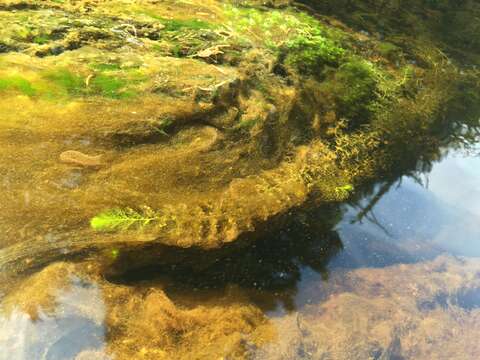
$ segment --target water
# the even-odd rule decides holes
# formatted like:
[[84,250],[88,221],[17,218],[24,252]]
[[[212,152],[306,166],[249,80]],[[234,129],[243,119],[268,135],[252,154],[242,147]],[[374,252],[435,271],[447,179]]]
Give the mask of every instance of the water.
[[[244,354],[257,359],[405,359],[410,358],[473,359],[480,355],[476,339],[480,329],[480,214],[480,158],[475,153],[458,150],[449,153],[432,167],[432,171],[413,179],[405,175],[393,182],[376,184],[369,195],[354,204],[297,214],[290,226],[226,258],[218,258],[202,269],[180,264],[131,271],[106,279],[95,276],[95,262],[75,264],[58,263],[35,275],[4,299],[7,310],[1,318],[0,339],[4,352],[0,354],[0,359],[110,359],[130,356],[134,350],[152,358],[165,356],[159,349],[177,347],[176,358],[189,358],[186,346],[206,345],[203,355],[218,354],[218,341],[235,346],[232,338],[238,337]],[[171,331],[197,337],[199,341],[171,339]],[[228,347],[219,352],[230,353]],[[207,336],[216,332],[216,339]],[[167,340],[160,340],[162,332]]]
[[[441,47],[448,56],[461,57],[466,66],[461,70],[423,36],[412,42],[402,33],[432,30],[445,22],[437,3],[426,13],[419,3],[399,12],[396,3],[378,7],[371,4],[352,16],[352,29],[340,23],[343,5],[325,6],[325,15],[335,8],[338,18],[307,16],[291,9],[263,10],[211,1],[55,1],[24,1],[0,6],[0,278],[0,360],[247,359],[271,360],[304,359],[476,359],[480,357],[479,149],[459,149],[459,143],[475,135],[478,73],[468,63],[477,61],[462,39],[459,48]],[[468,4],[449,11],[448,32],[431,38],[453,42],[458,31],[471,39],[470,16],[457,18],[456,10],[477,8]],[[397,162],[390,174],[378,174],[393,163],[384,150]],[[370,19],[382,17],[383,26],[369,26]]]
[[[480,248],[478,228],[479,207],[478,209],[480,169],[480,158],[460,152],[449,155],[439,163],[436,164],[431,172],[422,176],[423,185],[408,177],[402,178],[385,194],[368,215],[361,222],[357,221],[359,211],[351,206],[339,229],[345,246],[345,252],[335,262],[343,265],[354,264],[361,266],[380,266],[401,261],[390,256],[404,256],[403,261],[428,259],[441,253],[447,253],[460,256],[480,256]],[[376,255],[376,259],[366,259],[361,256],[372,242],[387,244],[389,249],[396,248],[396,254],[389,255],[380,253]]]

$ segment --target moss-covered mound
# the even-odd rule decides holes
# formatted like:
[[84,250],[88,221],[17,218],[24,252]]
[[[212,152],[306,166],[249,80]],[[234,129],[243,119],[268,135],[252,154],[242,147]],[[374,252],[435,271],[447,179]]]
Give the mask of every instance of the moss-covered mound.
[[[0,7],[0,169],[3,184],[0,231],[4,235],[0,255],[0,267],[19,269],[48,262],[66,254],[105,254],[116,262],[125,253],[164,246],[214,248],[239,240],[250,240],[271,230],[296,209],[347,200],[361,185],[388,172],[392,167],[413,168],[420,155],[435,154],[447,130],[477,122],[479,73],[449,59],[434,42],[418,41],[411,36],[403,35],[409,41],[384,42],[381,36],[353,29],[329,16],[291,7],[287,2],[157,1],[30,1],[6,1]],[[456,34],[466,41],[477,41],[468,34]],[[349,7],[339,6],[337,15],[343,14]],[[395,13],[386,12],[390,24]],[[147,257],[137,256],[135,262],[140,263]]]

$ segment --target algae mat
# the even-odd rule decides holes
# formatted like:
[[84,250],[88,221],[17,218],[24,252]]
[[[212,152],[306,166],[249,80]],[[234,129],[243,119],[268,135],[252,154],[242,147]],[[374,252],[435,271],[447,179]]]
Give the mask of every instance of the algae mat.
[[[100,2],[10,1],[1,6],[2,18],[0,76],[1,150],[0,161],[3,189],[0,263],[4,269],[40,266],[68,254],[85,256],[94,253],[110,259],[157,243],[157,260],[162,258],[163,246],[217,248],[240,239],[248,242],[283,221],[291,211],[311,203],[338,202],[348,198],[356,186],[387,170],[398,161],[411,165],[420,150],[429,152],[437,146],[433,131],[448,109],[464,109],[466,88],[472,94],[477,85],[475,72],[460,70],[430,43],[404,47],[394,61],[385,54],[379,37],[361,34],[334,20],[285,7],[274,9],[212,1],[203,2],[107,1]],[[446,127],[459,125],[449,117]],[[153,261],[148,255],[136,261]]]
[[[380,34],[361,31],[312,9],[290,7],[289,2],[223,1],[5,1],[0,6],[0,168],[2,191],[0,206],[0,266],[3,318],[0,338],[12,353],[29,358],[29,351],[42,352],[43,358],[181,358],[291,358],[291,349],[305,357],[324,352],[320,339],[308,337],[310,327],[319,335],[315,317],[299,316],[294,322],[306,341],[273,356],[269,347],[280,335],[261,304],[250,299],[242,289],[242,265],[273,258],[265,275],[261,266],[249,283],[283,285],[296,282],[302,261],[319,271],[343,246],[332,229],[339,220],[339,203],[360,198],[372,180],[416,171],[419,158],[426,169],[441,155],[442,140],[462,142],[478,129],[479,73],[471,64],[459,64],[443,52],[443,40],[396,37],[390,32],[388,44]],[[140,281],[128,286],[117,280],[152,265],[186,283],[175,271],[180,266],[224,281],[222,294],[204,299],[175,297],[162,281]],[[382,334],[381,342],[363,347],[370,354],[396,354],[398,338],[410,335],[381,322],[375,330]],[[22,348],[22,338],[13,339],[17,324],[23,334],[33,333],[29,349]],[[347,359],[355,350],[332,347],[325,351]],[[364,294],[338,295],[338,302],[349,306]],[[412,306],[406,306],[398,319],[418,315]],[[431,309],[434,295],[425,290],[424,309]],[[437,314],[456,325],[450,308]],[[301,242],[289,237],[292,230],[306,235]],[[446,259],[455,274],[462,272],[453,260]],[[334,336],[347,336],[339,324]],[[321,246],[310,242],[321,233]],[[391,301],[377,305],[392,309]],[[329,221],[317,221],[322,213]],[[37,338],[38,333],[49,334],[47,338]],[[335,309],[327,300],[323,307]],[[412,322],[412,329],[425,325]],[[392,291],[385,296],[403,296]],[[414,266],[412,272],[426,271]]]

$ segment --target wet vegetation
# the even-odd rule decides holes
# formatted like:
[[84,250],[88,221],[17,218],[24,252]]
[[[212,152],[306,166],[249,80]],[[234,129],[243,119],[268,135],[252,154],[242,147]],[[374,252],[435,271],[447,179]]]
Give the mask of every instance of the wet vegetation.
[[[53,139],[49,127],[62,122],[63,133],[53,131],[55,138],[72,143],[76,150],[105,153],[109,159],[109,166],[99,171],[79,173],[83,183],[74,186],[74,195],[83,205],[81,209],[62,212],[65,222],[78,225],[71,230],[77,232],[101,231],[133,239],[140,234],[165,245],[216,247],[250,233],[299,206],[343,201],[354,195],[357,189],[396,168],[413,168],[420,157],[435,152],[448,130],[477,126],[478,73],[452,61],[436,47],[413,39],[410,45],[384,41],[375,36],[356,31],[325,16],[292,8],[268,9],[251,4],[208,4],[183,17],[177,18],[173,15],[185,7],[181,4],[167,8],[136,4],[118,7],[108,4],[85,8],[66,2],[61,6],[45,3],[35,10],[7,11],[4,21],[16,27],[7,27],[1,41],[23,49],[21,55],[14,51],[7,52],[1,62],[0,92],[17,102],[30,103],[16,95],[25,95],[35,102],[35,118],[42,119],[42,108],[49,112],[50,122],[33,121],[28,131]],[[45,177],[70,176],[68,168],[59,169],[53,157],[46,156],[40,160]],[[54,59],[37,51],[44,46],[64,48]],[[34,16],[22,36],[19,21],[31,12]],[[149,178],[137,178],[137,183],[123,182],[135,173],[147,173]],[[71,149],[51,144],[50,154]],[[60,190],[51,188],[52,196],[67,196]],[[388,34],[399,34],[402,29],[391,26]],[[10,147],[16,138],[14,134],[3,143]],[[118,112],[108,110],[114,102]],[[6,126],[22,120],[11,119]],[[219,171],[229,163],[229,171]],[[13,185],[12,194],[21,190]]]
[[[291,310],[301,267],[308,267],[327,278],[326,265],[343,247],[335,230],[345,202],[355,203],[369,194],[372,199],[362,216],[405,174],[415,176],[441,158],[443,145],[465,143],[479,135],[480,103],[479,47],[476,38],[478,2],[469,0],[455,5],[448,1],[357,1],[290,2],[224,1],[42,1],[26,0],[0,6],[0,168],[4,188],[0,226],[6,240],[0,244],[0,270],[8,285],[11,275],[29,274],[48,266],[25,281],[5,303],[9,305],[51,276],[56,282],[22,305],[31,314],[36,302],[51,308],[53,286],[77,289],[62,276],[95,284],[111,295],[108,305],[109,340],[121,357],[189,358],[207,342],[208,332],[220,328],[219,345],[230,344],[226,355],[212,345],[209,354],[248,358],[274,336],[262,313],[275,307],[270,301],[256,297],[261,290],[282,293],[285,308]],[[209,299],[205,308],[181,307],[170,300],[176,293],[211,290],[223,293],[218,299]],[[96,167],[80,161],[65,161],[65,154],[103,160]],[[144,348],[128,343],[129,333],[147,333]],[[155,316],[166,321],[143,326],[140,320]],[[241,318],[236,327],[228,321]],[[132,314],[141,313],[138,322]]]

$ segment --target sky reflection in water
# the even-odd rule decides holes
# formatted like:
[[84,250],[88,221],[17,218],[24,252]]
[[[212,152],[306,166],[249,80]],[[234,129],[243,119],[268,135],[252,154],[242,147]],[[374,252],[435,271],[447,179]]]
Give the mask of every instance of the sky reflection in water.
[[[340,257],[358,257],[359,248],[355,251],[354,247],[369,241],[383,242],[388,244],[388,248],[398,247],[399,256],[405,256],[404,260],[417,260],[434,256],[444,252],[460,256],[480,256],[480,157],[466,156],[462,153],[453,153],[440,162],[435,164],[431,173],[426,174],[422,185],[408,177],[402,178],[398,185],[391,188],[374,207],[371,215],[376,221],[365,219],[362,223],[349,224],[358,212],[351,207],[339,227],[339,231],[346,250]],[[377,266],[375,261],[363,260],[362,266]],[[348,265],[346,258],[343,265]],[[334,263],[339,264],[338,258]]]
[[[368,268],[378,268],[399,264],[406,264],[432,260],[442,254],[449,254],[455,256],[480,257],[480,156],[459,151],[453,152],[437,163],[429,174],[424,174],[422,184],[411,178],[404,177],[384,194],[368,215],[358,222],[358,216],[360,209],[356,206],[347,206],[343,219],[336,228],[344,248],[330,260],[328,267],[330,276],[343,269]],[[301,281],[297,284],[296,307],[300,308],[305,304],[316,302],[309,290],[312,285],[324,281],[326,277],[306,266],[301,269]],[[370,199],[364,199],[360,205],[366,207]],[[480,304],[480,292],[475,301]]]
[[[69,280],[66,288],[57,289],[57,293],[50,306],[31,309],[31,313],[26,313],[15,307],[9,312],[0,316],[0,360],[13,359],[37,359],[48,360],[71,359],[92,359],[91,354],[96,353],[103,354],[106,341],[105,336],[106,332],[105,325],[105,307],[103,301],[103,294],[95,283],[86,283],[78,278],[73,277]],[[25,298],[20,300],[27,302],[31,299]],[[108,360],[107,356],[101,359]],[[82,353],[87,348],[88,352]]]

